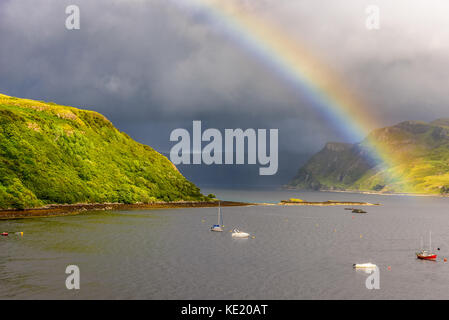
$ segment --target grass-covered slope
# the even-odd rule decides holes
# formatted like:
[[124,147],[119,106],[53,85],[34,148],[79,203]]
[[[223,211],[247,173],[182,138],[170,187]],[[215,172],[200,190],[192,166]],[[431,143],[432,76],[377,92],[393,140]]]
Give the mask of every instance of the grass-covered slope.
[[136,142],[127,135],[117,130],[105,117],[98,113],[55,104],[0,95],[0,208],[27,208],[56,203],[99,203],[110,202],[131,203],[161,201],[194,200],[205,200],[198,188],[183,177],[169,160],[151,148]]
[[[301,168],[296,176],[290,183],[290,187],[306,189],[324,189],[393,192],[405,192],[429,194],[449,194],[449,119],[439,119],[430,123],[411,121],[402,122],[394,126],[376,130],[363,142],[352,145],[348,144],[330,143],[322,150],[311,158],[306,165]],[[395,165],[387,169],[369,158],[365,146],[368,140],[381,144],[395,160]]]

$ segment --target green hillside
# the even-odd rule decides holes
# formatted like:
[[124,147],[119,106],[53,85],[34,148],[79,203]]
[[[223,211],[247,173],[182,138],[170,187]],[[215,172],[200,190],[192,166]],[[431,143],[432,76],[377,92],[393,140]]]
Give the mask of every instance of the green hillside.
[[145,203],[158,201],[199,200],[205,199],[196,186],[185,179],[168,159],[149,147],[136,142],[127,135],[119,131],[105,117],[98,113],[55,104],[0,95],[0,208],[27,208],[56,203],[60,204],[117,202],[122,203]]
[[[386,192],[399,193],[403,192],[429,194],[449,194],[449,119],[439,119],[430,123],[413,121],[402,122],[394,126],[375,130],[365,140],[358,144],[328,143],[320,152],[316,154],[301,168],[288,186],[292,188],[322,190],[346,190]],[[368,140],[381,144],[395,160],[393,167],[387,168],[369,157],[366,146]]]

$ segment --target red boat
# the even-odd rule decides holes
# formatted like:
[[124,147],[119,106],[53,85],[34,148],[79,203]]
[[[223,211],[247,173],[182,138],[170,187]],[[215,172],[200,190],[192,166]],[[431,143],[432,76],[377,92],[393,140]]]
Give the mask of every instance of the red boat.
[[[432,251],[431,240],[431,231],[429,234],[429,250],[421,249],[421,251],[417,252],[416,253],[417,258],[423,260],[428,260],[435,261],[437,257],[438,256],[430,251]],[[422,237],[421,239],[421,248],[422,246]]]
[[416,253],[417,258],[423,260],[428,260],[435,261],[437,257],[437,255],[426,250],[422,250],[422,251]]
[[6,232],[2,232],[4,233],[0,233],[1,236],[8,236],[8,233]]

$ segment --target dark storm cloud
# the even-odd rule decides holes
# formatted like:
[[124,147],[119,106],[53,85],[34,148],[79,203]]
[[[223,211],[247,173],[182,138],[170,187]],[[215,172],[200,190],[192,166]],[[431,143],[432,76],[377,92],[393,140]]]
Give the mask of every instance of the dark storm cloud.
[[[106,115],[121,129],[131,134],[135,139],[153,146],[162,152],[168,152],[171,146],[169,135],[171,130],[178,127],[190,127],[193,120],[202,120],[206,127],[229,128],[280,128],[280,162],[291,166],[284,179],[297,169],[297,164],[303,156],[318,151],[326,141],[342,139],[340,129],[328,124],[309,102],[288,87],[279,75],[239,45],[225,29],[197,6],[188,6],[189,1],[145,0],[126,1],[4,0],[0,2],[0,92],[11,95],[44,100],[96,110]],[[449,55],[449,24],[445,12],[449,12],[449,5],[440,1],[394,1],[376,1],[381,11],[381,30],[368,32],[364,25],[366,1],[311,1],[271,0],[257,1],[241,0],[246,9],[282,27],[294,41],[305,43],[316,56],[341,76],[348,88],[358,93],[385,125],[404,120],[426,120],[449,115],[447,88]],[[65,7],[72,3],[81,8],[81,30],[69,31],[65,28]]]
[[110,114],[113,118],[143,121],[145,117],[158,118],[166,116],[181,117],[183,112],[190,114],[237,111],[242,114],[252,114],[256,110],[277,115],[272,106],[296,103],[273,77],[249,56],[220,34],[188,11],[184,11],[166,1],[79,1],[82,19],[80,31],[69,31],[64,28],[65,6],[72,1],[46,1],[37,6],[35,1],[11,1],[2,5],[1,35],[4,48],[1,59],[2,73],[14,75],[2,78],[2,88],[13,90],[33,96],[44,96],[58,101],[90,106]]

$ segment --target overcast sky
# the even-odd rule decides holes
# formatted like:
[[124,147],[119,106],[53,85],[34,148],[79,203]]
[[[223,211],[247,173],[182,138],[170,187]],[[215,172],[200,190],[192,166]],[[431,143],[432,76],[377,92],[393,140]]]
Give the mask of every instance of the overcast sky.
[[[325,142],[344,139],[341,130],[328,123],[310,102],[303,99],[287,85],[279,74],[238,42],[233,35],[206,10],[188,0],[114,0],[0,0],[0,92],[9,95],[49,101],[95,110],[104,114],[121,130],[164,153],[168,152],[173,144],[169,140],[170,131],[179,127],[189,128],[194,120],[203,120],[203,126],[221,128],[279,128],[280,171],[276,179],[253,177],[256,183],[287,182],[307,156],[321,149]],[[368,106],[374,106],[370,112],[381,120],[380,125],[390,125],[405,120],[419,120],[430,121],[440,117],[449,117],[449,1],[439,1],[283,0],[232,0],[251,13],[282,29],[291,39],[305,46],[323,63],[339,75],[349,90],[356,92]],[[200,174],[198,168],[184,168],[188,177],[198,183],[211,183],[225,177],[239,183],[248,182],[248,175],[241,174],[241,169],[208,168]],[[81,11],[81,30],[70,31],[65,28],[65,7],[71,4],[77,4]],[[365,7],[375,3],[380,9],[380,30],[370,31],[365,27]]]

